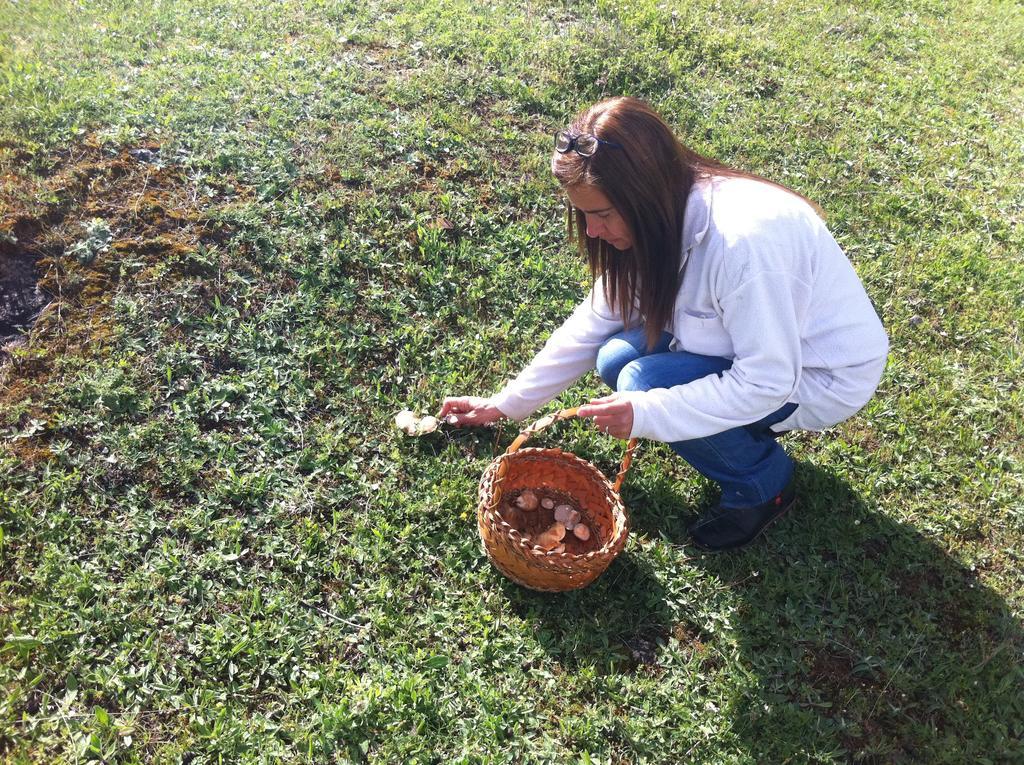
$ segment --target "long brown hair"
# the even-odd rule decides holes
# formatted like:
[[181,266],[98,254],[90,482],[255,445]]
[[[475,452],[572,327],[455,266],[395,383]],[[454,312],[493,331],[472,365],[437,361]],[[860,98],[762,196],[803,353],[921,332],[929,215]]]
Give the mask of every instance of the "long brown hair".
[[619,147],[600,144],[592,157],[582,157],[574,151],[552,154],[552,172],[563,187],[592,186],[605,194],[630,228],[633,247],[622,253],[603,240],[587,237],[585,215],[568,206],[569,239],[575,238],[581,255],[587,259],[593,281],[603,274],[605,298],[627,321],[635,305],[643,319],[648,347],[653,348],[669,322],[682,277],[680,270],[684,214],[689,193],[697,179],[718,176],[744,177],[766,182],[792,192],[784,186],[701,155],[681,144],[665,121],[646,102],[625,96],[601,101],[581,113],[569,127],[572,134],[588,133]]

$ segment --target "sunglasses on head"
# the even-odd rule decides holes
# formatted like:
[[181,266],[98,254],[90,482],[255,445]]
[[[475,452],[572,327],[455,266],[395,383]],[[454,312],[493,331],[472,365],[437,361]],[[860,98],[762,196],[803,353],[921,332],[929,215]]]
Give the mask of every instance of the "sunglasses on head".
[[577,154],[583,157],[593,156],[600,144],[614,148],[623,148],[619,143],[603,140],[592,134],[584,133],[575,135],[565,131],[557,131],[554,137],[554,147],[556,151],[562,154],[575,150]]

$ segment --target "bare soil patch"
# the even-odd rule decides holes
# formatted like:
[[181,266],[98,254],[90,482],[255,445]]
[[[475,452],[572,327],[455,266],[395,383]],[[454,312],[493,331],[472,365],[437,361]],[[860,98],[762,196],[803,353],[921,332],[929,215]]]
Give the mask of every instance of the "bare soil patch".
[[[128,288],[146,281],[147,271],[166,273],[168,264],[181,275],[188,272],[191,254],[203,245],[212,246],[223,242],[230,233],[210,223],[207,212],[218,200],[199,197],[195,185],[183,168],[163,161],[159,145],[149,142],[115,150],[88,139],[85,144],[63,152],[43,175],[32,174],[23,155],[0,157],[0,222],[0,412],[20,402],[45,400],[45,396],[32,393],[47,383],[62,358],[93,358],[106,354],[116,333],[110,304],[112,295],[122,284]],[[19,417],[23,420],[35,415],[22,405]]]
[[20,244],[21,238],[16,229],[0,240],[0,347],[4,347],[19,337],[26,326],[30,325],[49,300],[38,284],[35,269],[36,258],[32,252]]

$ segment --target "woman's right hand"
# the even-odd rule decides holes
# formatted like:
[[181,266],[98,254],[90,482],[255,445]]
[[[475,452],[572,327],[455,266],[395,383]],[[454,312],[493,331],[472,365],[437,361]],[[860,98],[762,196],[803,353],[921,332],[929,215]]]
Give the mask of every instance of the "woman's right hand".
[[444,399],[440,412],[437,416],[440,420],[459,427],[488,425],[504,417],[504,413],[490,403],[490,399],[470,396],[471,397],[449,397]]

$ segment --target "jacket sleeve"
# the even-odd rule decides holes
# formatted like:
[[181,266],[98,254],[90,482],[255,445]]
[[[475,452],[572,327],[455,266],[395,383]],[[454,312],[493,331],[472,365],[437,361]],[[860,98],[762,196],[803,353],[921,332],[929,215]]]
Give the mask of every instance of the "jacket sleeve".
[[522,420],[564,391],[583,374],[595,367],[598,351],[605,340],[623,329],[624,324],[620,315],[609,307],[604,297],[603,286],[600,278],[584,300],[558,329],[554,331],[544,346],[518,376],[491,398],[491,403],[496,406],[507,416],[515,420]]
[[734,345],[733,366],[720,375],[713,374],[679,386],[626,394],[633,405],[634,415],[631,437],[644,437],[670,443],[704,437],[755,422],[777,410],[793,396],[799,382],[802,365],[801,350],[801,330],[810,300],[810,284],[786,270],[744,268],[738,285],[726,292],[719,300],[725,329]]

